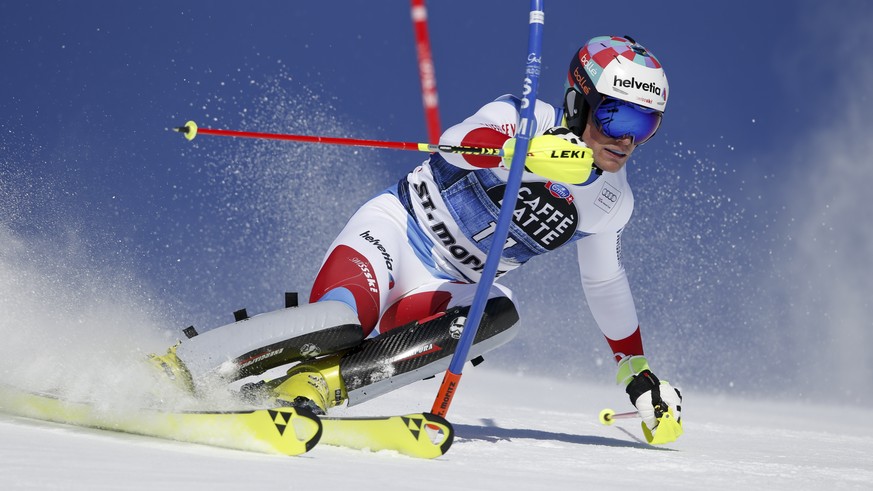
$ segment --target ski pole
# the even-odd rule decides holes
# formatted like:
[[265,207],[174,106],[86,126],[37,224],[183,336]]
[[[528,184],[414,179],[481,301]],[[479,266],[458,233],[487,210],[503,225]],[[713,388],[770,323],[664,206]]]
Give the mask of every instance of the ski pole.
[[602,410],[599,415],[599,420],[602,424],[607,425],[612,425],[616,419],[628,419],[640,417],[636,411],[631,412],[617,413],[613,410],[608,408]]
[[[387,141],[290,134],[256,132],[220,129],[199,128],[194,121],[190,121],[183,126],[172,129],[183,134],[188,140],[192,140],[199,134],[218,136],[279,140],[363,147],[381,148],[418,151],[431,153],[436,152],[485,156],[500,158],[507,160],[513,159],[517,146],[512,148],[501,148],[443,145],[424,143]],[[555,152],[565,150],[564,146],[544,144],[533,150],[528,151],[526,163],[549,162],[553,160]],[[563,160],[569,164],[574,159],[585,159],[584,153]]]
[[505,186],[504,197],[493,236],[493,241],[489,249],[486,260],[464,328],[433,405],[432,413],[444,417],[447,413],[460,380],[464,364],[478,329],[491,288],[493,284],[515,209],[529,143],[536,130],[536,122],[534,110],[541,68],[542,36],[544,23],[543,0],[531,0],[530,4],[528,53],[516,139],[509,175]]
[[194,121],[189,121],[183,126],[174,128],[175,131],[182,133],[187,140],[192,140],[199,134],[218,136],[292,141],[375,148],[381,148],[427,152],[437,152],[480,155],[500,157],[504,156],[503,148],[496,148],[461,146],[443,145],[424,143],[387,141],[302,135],[242,131],[221,129],[199,128]]

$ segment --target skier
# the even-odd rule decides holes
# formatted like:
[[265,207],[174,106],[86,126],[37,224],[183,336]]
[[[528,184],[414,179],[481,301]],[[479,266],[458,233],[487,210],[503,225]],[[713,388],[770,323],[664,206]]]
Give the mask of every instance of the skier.
[[[282,378],[245,386],[283,404],[309,407],[319,414],[347,401],[350,406],[407,384],[446,371],[486,260],[511,162],[494,156],[434,153],[399,182],[361,206],[329,248],[313,284],[309,304],[251,317],[244,326],[214,329],[171,348],[166,355],[151,358],[171,376],[193,390],[200,381],[217,376],[225,380],[236,380],[298,361]],[[550,158],[526,164],[513,221],[498,269],[498,277],[536,256],[576,241],[583,290],[593,315],[617,361],[617,378],[649,429],[656,430],[664,410],[670,409],[680,419],[680,392],[653,374],[646,359],[634,302],[621,259],[621,235],[635,204],[624,167],[636,147],[650,140],[659,127],[667,101],[668,83],[660,63],[649,51],[629,37],[602,36],[591,39],[574,54],[568,72],[562,109],[536,100],[536,131],[529,148],[559,148]],[[443,133],[439,144],[513,149],[521,101],[506,94]],[[516,334],[518,322],[511,291],[496,282],[491,290],[470,360],[507,342]]]

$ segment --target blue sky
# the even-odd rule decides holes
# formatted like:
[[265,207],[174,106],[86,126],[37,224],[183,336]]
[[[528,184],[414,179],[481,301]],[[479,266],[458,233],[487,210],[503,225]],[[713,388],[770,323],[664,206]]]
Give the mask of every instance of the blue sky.
[[[170,1],[141,4],[90,1],[80,5],[64,2],[28,2],[3,5],[3,64],[11,68],[3,78],[4,113],[23,126],[43,130],[41,137],[49,140],[60,126],[87,117],[92,129],[117,128],[116,137],[159,129],[183,119],[203,117],[189,110],[189,104],[206,91],[220,91],[209,84],[231,77],[242,67],[266,77],[278,71],[274,63],[281,59],[288,75],[326,96],[336,108],[366,127],[347,130],[395,140],[421,140],[424,134],[411,25],[407,2],[342,2],[341,7],[266,1],[244,7],[234,2],[213,2],[207,7],[186,8]],[[671,98],[663,138],[718,144],[723,138],[741,150],[758,151],[767,146],[774,130],[782,136],[797,133],[807,121],[799,83],[791,74],[801,50],[828,48],[810,43],[802,19],[814,13],[815,2],[712,2],[703,9],[697,2],[675,2],[655,8],[651,2],[626,2],[621,13],[589,12],[584,2],[555,1],[548,3],[541,98],[557,102],[562,91],[563,73],[573,52],[588,37],[611,32],[632,34],[664,60],[675,97]],[[467,116],[473,108],[504,92],[517,92],[526,42],[526,4],[448,1],[430,5],[431,31],[443,119],[447,124]],[[232,115],[216,114],[231,124]]]
[[[193,118],[202,126],[403,141],[426,140],[408,1],[375,2],[210,2],[200,5],[171,2],[5,2],[0,5],[0,197],[5,236],[61,250],[47,256],[61,263],[81,260],[94,277],[117,276],[160,315],[167,328],[227,323],[230,312],[245,305],[255,312],[280,307],[282,290],[307,291],[325,248],[357,204],[403,175],[423,158],[413,153],[199,138],[192,144],[167,129]],[[846,251],[870,250],[869,224],[849,204],[844,211],[826,195],[857,196],[871,177],[849,164],[850,187],[828,170],[831,163],[867,157],[870,64],[868,27],[873,19],[873,7],[864,1],[799,2],[623,2],[620,9],[596,3],[547,0],[540,98],[558,104],[569,59],[587,38],[604,34],[630,34],[656,54],[667,69],[672,94],[660,135],[637,152],[630,167],[639,207],[626,239],[627,261],[651,348],[670,371],[728,391],[736,379],[751,387],[799,384],[796,374],[806,358],[820,356],[826,362],[842,358],[846,348],[869,338],[869,302],[844,292],[822,301],[822,278],[848,278],[854,292],[869,287],[864,256],[847,260]],[[520,90],[527,44],[527,2],[429,1],[430,27],[443,125],[456,123],[493,98]],[[529,311],[553,325],[546,335],[525,333],[503,361],[532,369],[550,352],[589,373],[606,373],[602,343],[592,325],[581,335],[577,323],[590,324],[565,252],[508,278]],[[761,360],[763,370],[731,372],[750,359]],[[862,374],[873,372],[869,354],[857,352]],[[845,377],[833,376],[848,387],[848,400],[859,397]],[[811,273],[822,254],[833,259]],[[695,379],[711,362],[719,367]],[[797,316],[813,304],[816,315]],[[799,260],[807,269],[791,270]]]

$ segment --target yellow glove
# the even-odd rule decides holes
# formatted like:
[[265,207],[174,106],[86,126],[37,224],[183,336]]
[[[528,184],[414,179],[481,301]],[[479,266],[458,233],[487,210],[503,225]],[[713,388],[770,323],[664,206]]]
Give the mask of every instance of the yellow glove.
[[[590,148],[580,145],[581,141],[567,130],[567,135],[562,133],[546,134],[534,137],[530,141],[525,166],[525,170],[551,180],[571,184],[582,184],[588,180],[593,168],[593,152]],[[504,142],[503,149],[504,154],[503,159],[505,167],[510,168],[516,140],[512,138]],[[568,139],[568,134],[572,139]]]

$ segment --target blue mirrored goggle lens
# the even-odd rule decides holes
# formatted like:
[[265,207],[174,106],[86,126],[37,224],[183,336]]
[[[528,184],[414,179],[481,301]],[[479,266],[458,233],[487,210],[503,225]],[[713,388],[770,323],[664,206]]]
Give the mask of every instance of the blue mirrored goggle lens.
[[593,119],[598,129],[607,136],[618,139],[629,136],[633,138],[634,143],[639,144],[644,143],[654,135],[661,123],[662,113],[656,110],[640,106],[636,104],[607,97],[597,108],[594,113]]

